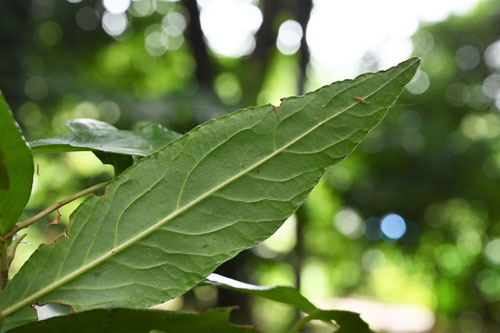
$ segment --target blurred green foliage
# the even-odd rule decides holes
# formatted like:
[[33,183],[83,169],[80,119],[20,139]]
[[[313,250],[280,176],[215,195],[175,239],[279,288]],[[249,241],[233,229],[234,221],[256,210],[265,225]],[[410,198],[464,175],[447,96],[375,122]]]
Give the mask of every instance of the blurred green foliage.
[[[434,332],[496,332],[500,330],[500,159],[500,80],[499,3],[493,0],[481,2],[469,15],[450,17],[441,23],[422,24],[413,38],[414,54],[423,58],[420,74],[382,123],[350,157],[332,169],[310,196],[305,206],[271,239],[222,266],[220,272],[235,278],[258,284],[300,285],[301,291],[314,301],[327,303],[331,298],[367,298],[383,303],[418,305],[430,309],[435,315]],[[284,56],[273,47],[258,44],[253,55],[237,58],[222,57],[209,51],[204,58],[191,27],[196,19],[188,2],[134,1],[127,13],[128,27],[122,35],[112,37],[102,29],[100,21],[104,11],[101,1],[64,2],[34,0],[0,4],[0,87],[30,141],[64,133],[66,120],[85,117],[106,121],[121,129],[138,128],[148,122],[157,122],[181,133],[204,121],[236,109],[244,103],[279,103],[279,98],[297,93],[302,66],[300,53]],[[23,218],[83,188],[112,177],[112,168],[101,164],[91,153],[76,152],[65,154],[36,154],[35,159],[40,171],[35,178],[33,195]],[[174,309],[204,309],[215,304],[242,306],[237,321],[254,323],[271,332],[286,331],[295,314],[291,308],[262,299],[242,299],[239,295],[196,290],[167,305]],[[49,242],[65,227],[40,224],[31,227],[27,245],[21,246],[15,264],[17,269],[40,242]],[[381,219],[391,212],[403,217],[406,230],[400,239],[391,239],[381,231]],[[268,36],[274,36],[280,23],[295,13],[286,6],[276,10],[273,24],[265,26]],[[78,201],[61,209],[65,223]],[[78,24],[78,15],[96,18]],[[165,37],[162,33],[169,25],[174,33]],[[168,48],[161,43],[161,38],[168,38]],[[262,10],[273,10],[261,1]],[[267,55],[264,61],[258,57],[260,51]],[[198,69],[207,67],[211,69],[203,74]],[[368,56],[366,66],[374,66]],[[305,87],[316,85],[310,79]]]

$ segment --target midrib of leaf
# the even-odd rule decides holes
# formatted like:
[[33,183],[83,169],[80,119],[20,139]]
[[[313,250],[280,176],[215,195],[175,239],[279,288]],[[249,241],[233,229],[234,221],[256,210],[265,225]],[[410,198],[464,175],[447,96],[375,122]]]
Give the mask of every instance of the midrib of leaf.
[[[49,285],[28,297],[17,302],[0,312],[0,319],[7,316],[27,305],[31,304],[38,299],[102,263],[111,257],[139,241],[184,212],[239,178],[268,161],[308,135],[321,126],[347,111],[361,102],[358,101],[320,122],[270,154],[266,157],[257,162],[226,180],[212,189],[204,193],[184,206],[175,210],[166,217],[142,232],[117,246],[100,257],[81,267],[72,273]],[[385,83],[371,93],[362,98],[366,99],[374,95],[420,60],[416,59],[396,74]],[[331,97],[331,100],[341,93],[351,88],[351,86]],[[178,197],[182,196],[183,191],[181,190]]]

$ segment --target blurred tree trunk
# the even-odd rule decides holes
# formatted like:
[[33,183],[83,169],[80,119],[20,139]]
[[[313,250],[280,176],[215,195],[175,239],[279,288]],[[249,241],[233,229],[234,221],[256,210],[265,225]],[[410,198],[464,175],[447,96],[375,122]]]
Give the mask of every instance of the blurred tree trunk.
[[194,59],[195,59],[196,65],[195,75],[198,83],[201,89],[207,91],[212,91],[212,86],[214,78],[214,72],[212,63],[209,57],[201,26],[200,18],[200,14],[196,0],[182,0],[182,4],[187,8],[190,17],[190,21],[187,28],[187,41],[191,48]]
[[[309,21],[312,8],[312,0],[302,0],[304,1],[299,1],[296,7],[296,16],[298,21],[302,28],[303,34],[299,50],[299,62],[298,85],[297,90],[299,95],[303,95],[305,91],[305,85],[307,74],[307,67],[310,59],[310,55],[306,40],[307,25]],[[296,213],[297,220],[296,231],[296,245],[294,251],[293,262],[295,274],[295,286],[300,292],[301,286],[301,275],[304,257],[305,257],[304,244],[304,227],[308,221],[307,212],[305,207],[303,204]],[[300,311],[296,311],[297,320],[301,316]]]
[[275,45],[277,34],[275,25],[276,19],[283,5],[281,0],[265,0],[261,9],[263,16],[263,22],[256,34],[256,44],[253,53],[245,59],[241,65],[241,72],[240,77],[242,78],[241,82],[243,94],[241,104],[247,106],[256,104],[258,95],[261,90],[265,75],[268,69],[272,54],[275,50]]

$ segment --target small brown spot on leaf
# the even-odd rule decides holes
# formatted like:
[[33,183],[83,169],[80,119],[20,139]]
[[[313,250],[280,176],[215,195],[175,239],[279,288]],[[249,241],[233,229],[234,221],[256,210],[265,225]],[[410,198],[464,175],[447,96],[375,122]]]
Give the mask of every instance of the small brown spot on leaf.
[[364,99],[360,97],[354,97],[357,101],[363,104],[367,104],[367,105],[371,103],[369,102],[368,102]]
[[278,107],[274,106],[273,107],[273,113],[274,113],[277,120],[279,123],[280,117],[279,119]]

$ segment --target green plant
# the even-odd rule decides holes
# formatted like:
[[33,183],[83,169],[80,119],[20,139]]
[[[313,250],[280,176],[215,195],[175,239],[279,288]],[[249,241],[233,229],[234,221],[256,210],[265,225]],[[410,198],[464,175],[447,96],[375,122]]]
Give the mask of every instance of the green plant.
[[[226,287],[232,286],[210,274],[223,262],[269,237],[302,203],[328,167],[346,157],[383,118],[414,74],[421,60],[412,58],[386,71],[361,75],[355,79],[334,83],[302,96],[283,99],[279,107],[269,105],[245,109],[205,123],[182,136],[157,126],[151,126],[134,132],[118,130],[107,124],[90,120],[69,121],[71,134],[31,143],[29,148],[24,142],[2,97],[0,108],[0,217],[1,281],[4,288],[0,295],[1,333],[15,327],[14,332],[25,332],[42,327],[57,327],[65,323],[93,322],[122,332],[169,328],[173,319],[178,324],[185,320],[186,331],[193,330],[198,320],[207,325],[216,325],[217,331],[234,331],[234,326],[220,324],[227,312],[212,312],[195,320],[185,318],[186,314],[160,313],[146,308],[181,295],[201,283],[211,283]],[[29,196],[33,171],[32,152],[66,151],[91,149],[103,162],[115,165],[116,177],[107,184],[99,184],[51,207],[29,220],[17,222]],[[56,241],[52,246],[41,245],[7,285],[9,264],[22,237],[15,234],[72,199],[89,193],[99,188],[105,188],[104,195],[88,197],[72,214],[68,239]],[[237,290],[291,304],[308,315],[292,329],[297,331],[310,320],[319,319],[340,327],[340,331],[369,331],[368,327],[353,313],[319,310],[292,288],[278,287],[251,291],[241,288]],[[51,303],[69,304],[76,314],[35,323],[36,317],[31,305]],[[151,325],[135,329],[119,318],[137,317]],[[101,323],[101,316],[117,319]]]

